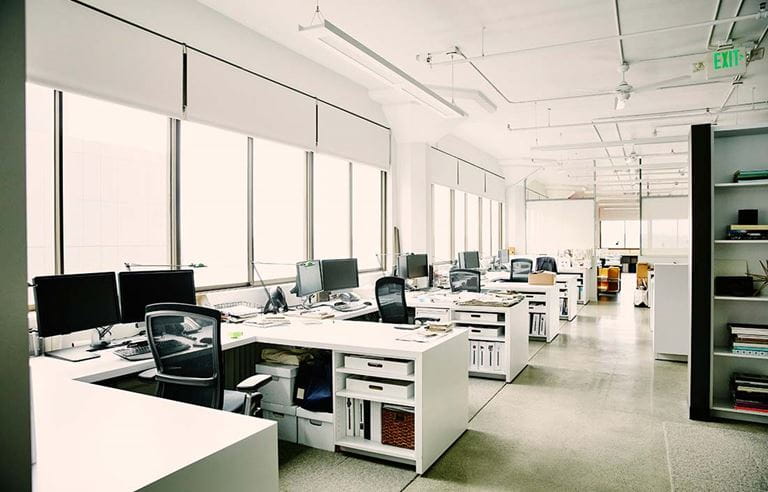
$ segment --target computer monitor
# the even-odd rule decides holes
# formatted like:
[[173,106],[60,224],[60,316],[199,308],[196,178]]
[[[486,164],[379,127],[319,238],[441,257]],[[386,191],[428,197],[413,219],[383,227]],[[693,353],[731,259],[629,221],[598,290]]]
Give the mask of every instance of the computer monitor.
[[319,261],[310,260],[308,261],[300,262],[296,264],[296,288],[298,297],[305,297],[323,291],[323,282],[321,270],[321,265]]
[[142,322],[145,318],[145,310],[147,305],[166,302],[190,304],[196,304],[194,276],[193,270],[161,270],[157,271],[143,271],[119,272],[118,277],[120,296],[121,318],[123,323]]
[[33,278],[38,333],[40,337],[48,337],[112,325],[120,322],[117,287],[114,271],[97,273],[42,276]]
[[510,258],[509,251],[506,249],[500,249],[498,252],[498,260],[500,264],[506,264],[510,262]]
[[346,259],[337,259],[321,260],[321,266],[322,282],[323,290],[330,292],[337,291],[359,287],[358,266],[356,258],[348,258]]
[[480,259],[478,251],[466,251],[458,253],[458,264],[459,268],[466,269],[480,269]]
[[402,255],[398,257],[398,276],[407,279],[413,279],[429,277],[429,267],[427,254],[409,254],[407,255]]
[[529,274],[530,274],[533,268],[533,260],[529,258],[512,258],[510,266],[510,281],[515,282],[527,282]]

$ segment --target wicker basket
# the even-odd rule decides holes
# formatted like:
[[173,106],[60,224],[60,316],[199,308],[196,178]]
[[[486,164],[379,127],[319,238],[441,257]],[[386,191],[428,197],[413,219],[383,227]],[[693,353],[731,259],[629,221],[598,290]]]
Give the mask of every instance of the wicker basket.
[[409,449],[414,449],[415,445],[415,426],[414,413],[386,407],[382,407],[382,444],[384,444]]

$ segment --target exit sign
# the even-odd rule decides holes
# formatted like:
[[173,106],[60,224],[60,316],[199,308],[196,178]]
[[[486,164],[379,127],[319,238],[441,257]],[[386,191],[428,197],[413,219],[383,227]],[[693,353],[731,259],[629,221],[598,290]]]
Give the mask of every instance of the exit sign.
[[744,49],[736,48],[732,49],[723,50],[713,52],[707,64],[707,72],[708,78],[728,76],[733,76],[746,73],[746,53]]

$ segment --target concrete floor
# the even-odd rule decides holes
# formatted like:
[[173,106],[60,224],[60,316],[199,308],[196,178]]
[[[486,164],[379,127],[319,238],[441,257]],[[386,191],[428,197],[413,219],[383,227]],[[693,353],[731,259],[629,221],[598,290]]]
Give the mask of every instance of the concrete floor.
[[[584,306],[574,322],[564,323],[561,333],[551,344],[531,343],[529,367],[509,386],[492,380],[470,378],[470,410],[468,431],[421,477],[406,467],[281,443],[280,451],[281,490],[379,490],[383,491],[462,490],[768,490],[768,430],[762,425],[697,423],[687,419],[687,364],[654,361],[648,321],[649,309],[633,308],[630,288],[620,297]],[[623,285],[634,285],[633,279],[628,278]],[[718,442],[730,444],[718,449]]]

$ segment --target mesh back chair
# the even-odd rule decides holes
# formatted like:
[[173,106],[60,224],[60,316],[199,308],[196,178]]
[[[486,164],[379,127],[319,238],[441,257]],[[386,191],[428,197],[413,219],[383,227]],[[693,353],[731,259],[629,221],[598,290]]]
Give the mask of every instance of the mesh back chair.
[[533,268],[533,261],[528,258],[515,258],[511,260],[510,267],[510,282],[528,282],[528,276],[531,272]]
[[173,303],[147,305],[145,317],[148,340],[155,362],[156,395],[163,398],[248,415],[259,415],[261,395],[257,390],[272,380],[270,375],[255,375],[237,385],[238,391],[224,390],[223,361],[221,343],[221,313],[213,309],[192,305]]
[[459,269],[449,271],[449,279],[452,292],[459,292],[463,291],[472,292],[480,292],[480,288],[481,284],[480,279],[481,276],[479,270]]
[[405,280],[398,277],[389,276],[380,278],[376,281],[375,288],[375,294],[381,321],[385,323],[404,324],[408,324],[408,311],[405,296]]
[[557,261],[554,257],[548,256],[541,256],[536,259],[536,271],[547,271],[557,273]]

